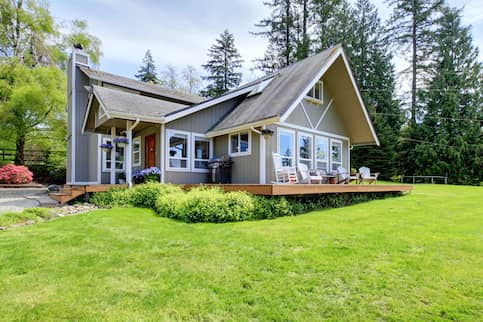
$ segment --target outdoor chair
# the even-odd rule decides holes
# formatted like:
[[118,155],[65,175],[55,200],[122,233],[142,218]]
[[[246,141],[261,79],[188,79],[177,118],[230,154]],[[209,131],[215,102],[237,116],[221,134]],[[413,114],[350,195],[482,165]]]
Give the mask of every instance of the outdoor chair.
[[315,183],[321,184],[322,182],[322,176],[318,175],[312,175],[306,164],[300,163],[298,163],[298,168],[300,175],[301,179],[300,183],[304,183],[308,184]]
[[361,167],[360,169],[359,167],[359,171],[361,179],[361,183],[364,183],[366,180],[370,185],[373,181],[376,185],[377,183],[377,179],[379,175],[379,173],[371,173],[369,168],[365,167]]
[[282,163],[282,159],[279,153],[273,153],[272,155],[275,174],[275,181],[272,183],[296,183],[297,181],[297,175],[296,168],[292,166],[283,166]]
[[359,182],[359,174],[351,174],[343,167],[341,166],[337,168],[338,182],[340,184],[348,184],[353,181]]

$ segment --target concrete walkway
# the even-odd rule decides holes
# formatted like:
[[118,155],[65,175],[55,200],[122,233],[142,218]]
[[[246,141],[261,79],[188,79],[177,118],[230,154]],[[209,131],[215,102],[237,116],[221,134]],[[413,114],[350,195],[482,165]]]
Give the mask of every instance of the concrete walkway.
[[47,188],[0,188],[0,213],[14,211],[22,212],[24,208],[41,207],[53,207],[59,204],[54,200],[49,197]]

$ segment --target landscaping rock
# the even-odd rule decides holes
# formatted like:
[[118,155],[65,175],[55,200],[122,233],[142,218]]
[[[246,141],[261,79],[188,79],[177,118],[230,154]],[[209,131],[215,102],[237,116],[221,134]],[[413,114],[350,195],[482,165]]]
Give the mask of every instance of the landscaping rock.
[[55,209],[55,214],[60,217],[75,215],[97,209],[99,209],[98,207],[92,204],[87,203],[83,203],[81,204],[67,205]]

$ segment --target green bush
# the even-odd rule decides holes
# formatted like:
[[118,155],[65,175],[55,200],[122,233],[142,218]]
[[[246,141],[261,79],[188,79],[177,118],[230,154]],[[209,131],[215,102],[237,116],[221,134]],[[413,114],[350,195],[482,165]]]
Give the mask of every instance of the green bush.
[[182,189],[178,186],[167,184],[163,184],[151,182],[146,183],[138,185],[131,189],[131,202],[133,206],[140,207],[149,208],[154,209],[156,201],[158,196],[167,194],[176,193],[181,193]]
[[294,213],[292,208],[290,204],[285,197],[259,197],[254,197],[256,206],[254,216],[255,219],[270,219],[285,216],[293,215]]

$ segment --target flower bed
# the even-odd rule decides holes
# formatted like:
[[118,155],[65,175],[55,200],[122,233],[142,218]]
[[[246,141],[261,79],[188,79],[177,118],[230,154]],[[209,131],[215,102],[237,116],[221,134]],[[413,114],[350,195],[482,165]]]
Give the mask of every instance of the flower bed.
[[33,179],[33,175],[31,171],[27,167],[23,166],[18,166],[11,164],[7,164],[0,168],[0,183],[7,184],[24,184],[31,183]]

